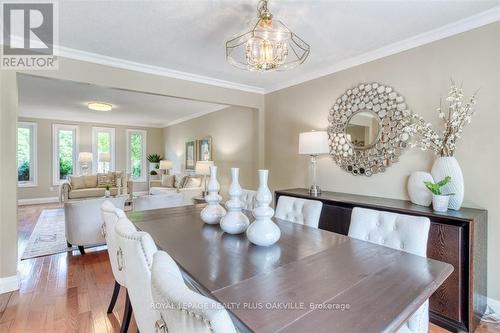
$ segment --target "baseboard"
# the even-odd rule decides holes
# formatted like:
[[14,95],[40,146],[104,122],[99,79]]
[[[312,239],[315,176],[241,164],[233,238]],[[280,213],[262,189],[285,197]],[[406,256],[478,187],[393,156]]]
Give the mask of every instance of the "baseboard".
[[0,294],[1,294],[14,291],[19,289],[19,279],[17,274],[9,277],[1,278],[0,279]]
[[43,204],[50,203],[55,203],[59,202],[59,198],[57,197],[47,197],[45,198],[41,198],[23,199],[19,199],[17,202],[18,206],[29,205]]
[[488,305],[491,309],[493,311],[497,314],[500,314],[500,301],[492,298],[487,297],[487,303]]

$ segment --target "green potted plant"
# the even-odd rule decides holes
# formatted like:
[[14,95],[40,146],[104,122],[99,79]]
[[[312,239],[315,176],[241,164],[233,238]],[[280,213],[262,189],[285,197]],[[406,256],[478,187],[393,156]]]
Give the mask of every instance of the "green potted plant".
[[105,196],[106,197],[110,197],[111,193],[110,192],[110,186],[108,185],[106,185]]
[[162,158],[160,154],[154,153],[153,154],[149,154],[147,157],[147,159],[149,163],[149,171],[153,171],[154,170],[159,169],[159,165]]
[[432,199],[433,207],[434,211],[441,212],[445,212],[448,210],[449,200],[450,196],[454,194],[451,193],[445,194],[442,193],[442,188],[451,181],[451,177],[447,175],[444,179],[436,183],[429,181],[424,182],[425,185],[433,195],[433,201]]

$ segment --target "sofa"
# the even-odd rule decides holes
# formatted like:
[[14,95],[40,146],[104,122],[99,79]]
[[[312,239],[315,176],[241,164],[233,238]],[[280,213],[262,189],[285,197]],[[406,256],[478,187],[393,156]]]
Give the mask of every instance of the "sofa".
[[109,186],[111,195],[113,196],[127,194],[132,198],[133,188],[133,181],[130,179],[130,175],[120,171],[115,171],[111,172],[77,176],[78,175],[71,175],[68,180],[61,184],[60,191],[60,202],[66,202],[73,199],[81,199],[101,197],[105,196],[106,187]]
[[175,193],[180,193],[183,197],[183,203],[193,203],[193,198],[202,196],[203,190],[202,177],[198,175],[180,174],[170,175],[162,174],[160,180],[150,180],[149,185],[149,194],[153,196],[158,195],[163,195]]

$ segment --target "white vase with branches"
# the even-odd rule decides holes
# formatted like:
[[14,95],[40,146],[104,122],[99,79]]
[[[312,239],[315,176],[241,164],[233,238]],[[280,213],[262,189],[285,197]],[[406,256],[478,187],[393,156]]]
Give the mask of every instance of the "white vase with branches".
[[464,194],[464,183],[462,171],[458,162],[454,156],[455,154],[457,141],[461,138],[464,126],[470,123],[474,112],[474,106],[476,103],[476,93],[469,98],[465,98],[462,87],[452,81],[450,90],[446,99],[446,109],[443,109],[441,104],[437,110],[439,114],[439,118],[443,120],[443,129],[441,134],[434,130],[431,123],[424,120],[424,118],[417,114],[412,115],[413,119],[412,124],[406,128],[407,132],[414,137],[412,147],[419,147],[423,150],[432,150],[438,156],[432,168],[431,172],[433,179],[442,179],[449,175],[452,179],[443,190],[454,195],[450,197],[449,209],[459,210],[463,202]]

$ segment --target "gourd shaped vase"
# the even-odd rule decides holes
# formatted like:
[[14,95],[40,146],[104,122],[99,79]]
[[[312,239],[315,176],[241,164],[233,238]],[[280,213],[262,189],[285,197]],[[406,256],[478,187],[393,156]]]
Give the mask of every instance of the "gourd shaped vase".
[[267,185],[268,177],[268,170],[259,170],[259,187],[256,194],[256,207],[253,211],[253,216],[255,217],[255,221],[251,223],[246,232],[247,237],[251,243],[261,246],[269,246],[277,242],[281,236],[281,232],[279,228],[271,219],[274,214],[274,210],[269,205],[272,200],[272,195]]
[[449,209],[458,210],[461,208],[464,198],[464,180],[462,171],[458,162],[455,157],[438,157],[434,163],[431,170],[431,174],[435,182],[441,181],[443,179],[447,176],[451,176],[451,181],[441,189],[443,194],[454,194],[449,196]]
[[247,230],[249,224],[249,220],[247,216],[241,212],[244,205],[240,198],[242,194],[242,189],[239,183],[239,168],[231,168],[232,183],[229,188],[229,192],[228,192],[230,199],[226,202],[226,206],[227,212],[225,216],[221,218],[220,225],[223,231],[230,234],[239,234]]
[[220,186],[217,180],[217,166],[210,166],[210,177],[208,185],[208,195],[206,195],[205,200],[208,204],[201,212],[200,216],[203,221],[208,224],[218,224],[221,218],[226,214],[226,210],[219,204],[222,198],[218,193],[220,189]]

